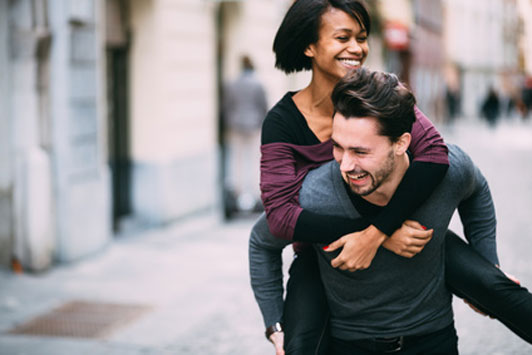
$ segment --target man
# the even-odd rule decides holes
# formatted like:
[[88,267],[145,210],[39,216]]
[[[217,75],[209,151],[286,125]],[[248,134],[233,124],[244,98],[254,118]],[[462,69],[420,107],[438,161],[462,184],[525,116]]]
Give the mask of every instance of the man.
[[225,184],[227,203],[226,213],[229,217],[235,211],[248,211],[257,208],[260,204],[259,200],[260,192],[258,187],[259,183],[259,152],[257,148],[260,144],[260,128],[268,109],[266,96],[263,86],[255,73],[254,66],[250,57],[244,54],[241,59],[241,65],[242,71],[239,78],[225,86],[223,105],[225,140],[227,149],[225,169]]
[[[412,258],[402,257],[380,247],[366,269],[353,272],[347,260],[337,255],[347,240],[342,238],[328,246],[316,246],[320,271],[329,306],[332,341],[330,354],[363,354],[399,351],[403,353],[435,353],[450,354],[457,353],[457,339],[454,327],[450,293],[445,286],[444,271],[444,236],[453,213],[485,180],[466,154],[456,147],[450,146],[450,168],[444,180],[430,198],[411,218],[434,231],[432,239],[419,254]],[[350,217],[362,216],[370,218],[389,202],[410,164],[407,150],[410,140],[410,129],[415,118],[413,109],[415,100],[411,92],[399,83],[395,76],[363,69],[350,74],[339,83],[332,94],[336,112],[333,123],[334,161],[308,174],[300,193],[301,206],[312,211]],[[492,204],[483,204],[480,197],[476,209],[460,210],[468,237],[476,250],[492,263],[497,264],[494,234],[482,239],[482,227],[475,225],[478,221],[473,214],[493,214]],[[253,286],[259,306],[277,298],[279,294],[262,292],[255,276],[259,268],[269,268],[275,274],[275,255],[261,259],[253,256],[253,245],[259,245],[253,239],[261,236],[252,234],[250,244],[250,263]],[[272,241],[264,244],[280,245],[283,241]],[[492,225],[494,218],[487,217],[485,222]]]

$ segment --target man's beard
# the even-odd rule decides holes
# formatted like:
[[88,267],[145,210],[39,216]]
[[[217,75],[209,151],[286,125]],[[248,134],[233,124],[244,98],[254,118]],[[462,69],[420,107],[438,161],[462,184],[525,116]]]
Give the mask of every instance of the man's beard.
[[371,180],[371,183],[369,187],[360,187],[356,185],[351,183],[349,178],[346,179],[349,181],[349,185],[352,192],[360,196],[365,196],[369,195],[374,192],[386,181],[393,171],[395,167],[394,153],[391,149],[390,152],[386,160],[383,164],[381,168],[376,172],[374,174],[366,171],[360,172],[358,173],[367,173]]

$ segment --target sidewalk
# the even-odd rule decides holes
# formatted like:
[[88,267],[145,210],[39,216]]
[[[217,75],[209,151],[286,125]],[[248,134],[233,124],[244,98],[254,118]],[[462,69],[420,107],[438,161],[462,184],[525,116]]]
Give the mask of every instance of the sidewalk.
[[[4,271],[0,271],[0,355],[36,355],[117,354],[122,355],[145,354],[270,354],[273,347],[264,339],[262,322],[249,285],[247,258],[247,241],[253,218],[245,219],[222,225],[208,218],[119,238],[101,253],[74,264],[57,266],[49,272],[41,275],[23,274],[19,275]],[[9,330],[37,316],[47,313],[61,305],[72,300],[146,306],[148,310],[133,321],[105,334],[103,338],[87,339],[6,334]]]
[[[164,228],[135,233],[115,239],[104,251],[77,263],[57,266],[44,275],[18,274],[0,270],[0,355],[165,355],[176,354],[213,355],[274,355],[273,347],[264,339],[262,321],[249,284],[247,253],[248,237],[254,218],[237,220],[228,224],[220,224],[213,217],[178,223]],[[503,123],[495,130],[467,122],[445,130],[446,141],[458,144],[469,153],[488,179],[496,205],[498,220],[498,249],[503,269],[519,277],[525,287],[532,288],[532,263],[530,259],[532,228],[530,224],[532,167],[532,124]],[[145,311],[137,318],[113,329],[99,338],[82,338],[15,335],[6,332],[73,300],[143,306]],[[453,307],[461,354],[530,354],[531,347],[496,321],[477,315],[460,300],[455,298]],[[451,228],[457,232],[462,229],[454,218]]]

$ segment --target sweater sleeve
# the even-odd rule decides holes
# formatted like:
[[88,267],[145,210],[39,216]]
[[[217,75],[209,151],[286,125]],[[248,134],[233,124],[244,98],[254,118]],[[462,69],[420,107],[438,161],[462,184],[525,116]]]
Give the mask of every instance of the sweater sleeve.
[[[271,233],[279,238],[290,240],[317,243],[329,243],[346,234],[362,230],[372,224],[387,235],[391,235],[430,195],[445,175],[448,165],[447,148],[441,136],[429,120],[416,108],[416,119],[412,131],[412,142],[410,148],[414,157],[413,163],[403,179],[391,201],[372,222],[363,218],[353,219],[329,216],[310,212],[302,209],[299,203],[298,194],[305,176],[309,170],[317,167],[332,158],[332,151],[322,155],[328,158],[321,161],[306,160],[305,167],[297,166],[295,146],[284,142],[293,140],[289,129],[285,129],[283,120],[266,120],[263,129],[263,144],[261,148],[261,195]],[[324,145],[324,149],[330,149]]]
[[415,106],[416,119],[412,128],[412,140],[409,149],[413,156],[413,162],[403,178],[390,202],[371,223],[384,233],[391,236],[412,213],[428,198],[444,177],[449,166],[448,151],[443,139],[432,123],[419,109]]
[[[329,155],[318,152],[316,156],[324,157],[323,161],[312,159],[302,151],[298,151],[294,145],[283,143],[271,143],[261,146],[261,195],[265,210],[270,231],[275,236],[282,239],[315,243],[329,243],[348,233],[366,228],[370,223],[363,218],[353,219],[318,214],[303,210],[300,206],[298,196],[304,178],[309,170],[317,167],[330,160]],[[323,145],[318,148],[326,151],[332,148],[328,145]],[[305,161],[305,164],[296,162],[296,154],[301,155],[299,160]]]
[[464,228],[464,235],[469,242],[473,249],[493,264],[499,265],[496,243],[496,218],[495,209],[489,186],[485,178],[481,172],[464,152],[454,153],[459,159],[461,154],[461,159],[465,162],[461,171],[462,175],[465,176],[463,184],[465,190],[469,191],[458,206],[458,212]]
[[251,286],[260,309],[266,327],[282,321],[283,307],[283,291],[282,250],[289,242],[278,238],[275,238],[269,233],[267,223],[263,215],[261,215],[251,231],[249,243],[249,267]]

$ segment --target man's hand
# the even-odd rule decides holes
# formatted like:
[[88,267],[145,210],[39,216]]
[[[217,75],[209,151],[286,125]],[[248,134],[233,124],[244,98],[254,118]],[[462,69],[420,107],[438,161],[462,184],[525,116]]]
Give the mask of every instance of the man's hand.
[[[515,277],[514,275],[504,272],[501,268],[501,270],[505,275],[506,277],[515,283],[519,285],[521,285],[520,280]],[[495,266],[500,269],[500,266],[498,265]]]
[[398,255],[408,258],[411,258],[420,252],[431,239],[433,235],[433,229],[428,230],[416,221],[406,220],[400,228],[395,231],[391,237],[386,239],[382,246]]
[[343,247],[343,249],[337,257],[331,261],[331,265],[342,270],[356,271],[366,269],[370,266],[373,259],[379,247],[387,237],[387,236],[375,227],[371,225],[363,231],[347,234],[329,245],[323,248],[327,252]]
[[269,338],[269,339],[273,344],[275,348],[276,354],[277,355],[285,355],[284,348],[284,332],[280,331],[279,331],[272,333]]

